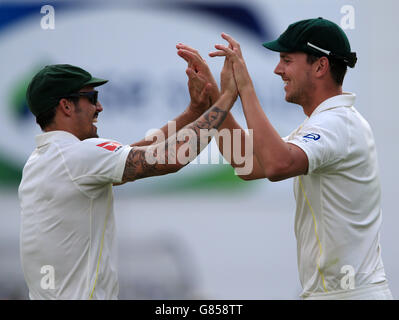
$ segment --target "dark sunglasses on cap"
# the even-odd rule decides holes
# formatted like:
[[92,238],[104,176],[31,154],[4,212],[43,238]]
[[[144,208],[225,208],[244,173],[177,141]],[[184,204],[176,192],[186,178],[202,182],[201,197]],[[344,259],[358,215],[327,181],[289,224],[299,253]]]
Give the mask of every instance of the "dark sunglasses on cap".
[[62,97],[64,98],[77,97],[77,98],[81,97],[85,97],[88,98],[89,102],[94,105],[96,105],[98,100],[98,91],[94,90],[93,91],[85,92],[81,92],[70,94],[67,96]]

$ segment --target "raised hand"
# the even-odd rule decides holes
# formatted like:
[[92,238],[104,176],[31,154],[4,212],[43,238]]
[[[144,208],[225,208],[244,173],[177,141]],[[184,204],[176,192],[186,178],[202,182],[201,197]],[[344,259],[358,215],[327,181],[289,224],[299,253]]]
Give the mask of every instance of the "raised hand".
[[219,44],[215,45],[215,48],[219,50],[208,54],[212,57],[221,56],[225,56],[232,64],[234,75],[238,90],[240,93],[244,90],[253,88],[253,84],[248,72],[241,50],[239,43],[230,36],[222,32],[222,38],[226,40],[230,44],[227,46]]
[[200,115],[204,113],[211,105],[211,93],[212,85],[206,81],[206,79],[189,67],[185,70],[188,77],[188,87],[191,100],[189,108],[194,114]]
[[185,44],[180,43],[176,45],[178,55],[184,59],[188,64],[188,69],[192,69],[197,75],[201,79],[206,82],[210,84],[210,100],[211,98],[210,104],[212,105],[219,97],[220,93],[216,82],[205,60],[201,56],[198,51]]
[[226,56],[223,68],[221,72],[221,93],[222,95],[226,93],[230,95],[234,100],[234,102],[237,98],[238,94],[238,90],[236,82],[234,78],[233,67],[233,65],[230,59]]

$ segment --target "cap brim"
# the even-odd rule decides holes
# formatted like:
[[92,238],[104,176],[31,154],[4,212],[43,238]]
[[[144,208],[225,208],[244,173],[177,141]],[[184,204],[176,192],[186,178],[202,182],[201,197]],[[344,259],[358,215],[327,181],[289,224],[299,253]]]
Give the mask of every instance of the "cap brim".
[[84,84],[86,86],[88,86],[89,85],[94,87],[103,85],[104,84],[108,82],[108,80],[92,77],[93,78]]
[[282,45],[277,41],[279,40],[273,40],[275,41],[266,42],[262,44],[264,47],[273,51],[280,52],[288,52],[292,51],[288,48]]

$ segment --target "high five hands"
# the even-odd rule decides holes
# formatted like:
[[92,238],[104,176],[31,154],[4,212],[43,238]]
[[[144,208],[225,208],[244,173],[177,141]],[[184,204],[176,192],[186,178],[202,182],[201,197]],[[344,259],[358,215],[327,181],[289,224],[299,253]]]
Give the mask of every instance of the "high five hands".
[[221,37],[227,41],[229,45],[227,46],[220,44],[216,44],[215,48],[219,50],[214,52],[209,53],[209,57],[224,56],[225,58],[225,64],[224,69],[226,66],[226,61],[228,61],[228,65],[232,66],[234,78],[240,95],[245,91],[253,89],[253,85],[246,66],[241,50],[239,43],[226,33],[221,33]]
[[186,72],[188,79],[188,87],[191,99],[190,107],[192,111],[201,114],[213,105],[217,100],[221,94],[226,93],[233,96],[235,101],[238,93],[242,94],[245,90],[249,90],[253,89],[253,85],[243,58],[239,43],[227,34],[223,33],[220,35],[228,42],[228,46],[216,43],[215,48],[219,50],[208,54],[211,57],[224,56],[225,60],[223,68],[221,72],[221,91],[220,93],[216,82],[206,62],[201,56],[198,51],[187,45],[180,43],[176,45],[178,55],[184,59],[188,65]]
[[191,99],[190,107],[193,112],[201,114],[213,105],[218,99],[220,95],[218,87],[214,78],[206,62],[196,50],[185,44],[180,43],[176,45],[178,55],[186,61],[188,65],[186,72],[188,79],[188,87]]

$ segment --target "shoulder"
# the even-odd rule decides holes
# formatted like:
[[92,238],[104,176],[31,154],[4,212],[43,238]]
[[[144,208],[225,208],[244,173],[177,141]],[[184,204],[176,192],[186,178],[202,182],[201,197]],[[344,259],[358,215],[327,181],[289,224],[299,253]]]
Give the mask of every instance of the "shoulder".
[[112,139],[96,138],[90,138],[70,145],[64,149],[63,156],[65,164],[72,177],[81,184],[99,184],[113,182],[120,182],[125,165],[126,159],[132,147],[128,145],[124,145]]
[[[352,116],[349,107],[340,107],[328,110],[319,113],[311,117],[303,126],[300,131],[304,138],[313,138],[312,134],[316,135],[316,138],[321,139],[333,139],[337,141],[344,141],[348,138],[349,132],[349,128],[352,122],[351,118]],[[307,137],[305,136],[310,135]]]
[[350,117],[351,117],[350,110],[351,107],[337,107],[332,109],[331,109],[312,115],[307,123],[308,126],[314,126],[330,128],[330,127],[334,127],[334,128],[346,126]]
[[129,145],[125,145],[113,139],[99,138],[92,138],[81,141],[78,141],[64,146],[60,146],[65,160],[74,161],[81,161],[81,162],[94,160],[94,161],[106,158],[118,156],[122,151],[131,148]]
[[297,129],[286,141],[296,145],[302,149],[306,154],[308,158],[309,164],[308,172],[313,172],[315,169],[329,165],[345,158],[348,153],[350,141],[349,136],[347,107],[343,107],[324,111],[313,115],[304,122],[302,126]]
[[79,150],[94,151],[101,152],[108,151],[115,152],[122,148],[123,144],[113,139],[101,138],[89,138],[91,139],[87,139],[73,143],[71,143],[65,146],[68,151]]
[[123,144],[117,141],[112,139],[98,138],[92,138],[81,141],[81,147],[85,148],[94,149],[94,150],[103,152],[105,151],[112,152],[116,152],[123,148]]

